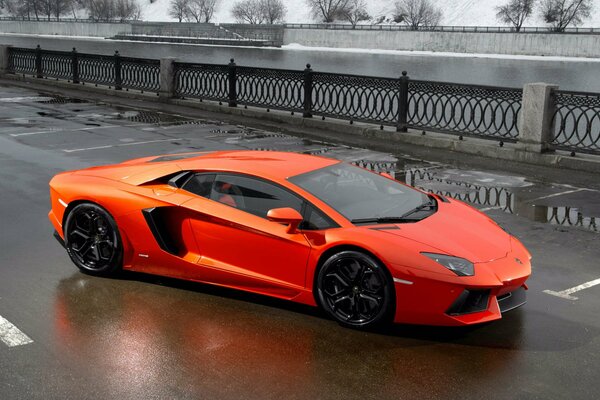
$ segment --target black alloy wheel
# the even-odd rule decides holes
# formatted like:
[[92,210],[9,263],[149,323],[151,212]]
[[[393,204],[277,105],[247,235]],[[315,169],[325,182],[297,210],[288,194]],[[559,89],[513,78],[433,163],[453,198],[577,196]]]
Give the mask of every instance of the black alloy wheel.
[[336,321],[345,326],[356,328],[366,328],[375,326],[389,321],[395,306],[394,288],[391,279],[381,263],[369,255],[356,251],[342,251],[327,259],[320,270],[317,279],[317,296],[320,304]]
[[120,270],[122,263],[122,256],[123,252],[121,240],[117,226],[113,218],[106,210],[99,206],[91,203],[82,203],[73,208],[67,217],[65,224],[65,244],[70,258],[82,271],[97,275],[107,275]]

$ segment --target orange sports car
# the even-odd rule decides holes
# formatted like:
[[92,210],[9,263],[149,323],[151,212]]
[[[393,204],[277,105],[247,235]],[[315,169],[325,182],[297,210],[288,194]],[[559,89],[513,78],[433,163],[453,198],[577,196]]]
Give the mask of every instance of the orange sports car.
[[393,179],[334,159],[292,153],[255,151],[222,151],[146,157],[119,164],[60,173],[50,181],[52,208],[49,215],[57,236],[78,268],[88,273],[102,275],[130,270],[225,286],[321,307],[334,319],[347,327],[364,328],[387,322],[439,325],[461,325],[481,323],[501,318],[502,313],[525,304],[526,281],[531,273],[530,254],[521,243],[484,214],[457,200],[420,191]]

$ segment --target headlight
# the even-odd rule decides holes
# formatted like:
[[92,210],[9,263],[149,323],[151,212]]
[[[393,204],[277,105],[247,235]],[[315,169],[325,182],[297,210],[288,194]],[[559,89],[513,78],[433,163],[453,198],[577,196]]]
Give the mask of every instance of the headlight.
[[474,276],[474,267],[473,263],[465,259],[451,256],[432,253],[427,253],[423,252],[421,254],[431,259],[455,273],[459,276]]

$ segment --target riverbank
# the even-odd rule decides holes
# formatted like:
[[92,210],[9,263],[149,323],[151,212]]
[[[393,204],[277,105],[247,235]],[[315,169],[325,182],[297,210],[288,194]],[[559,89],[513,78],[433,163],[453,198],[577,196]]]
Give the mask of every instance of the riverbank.
[[342,30],[320,29],[286,29],[284,31],[284,45],[295,43],[311,47],[352,48],[358,48],[388,50],[421,51],[485,54],[502,54],[536,56],[583,57],[593,58],[600,57],[600,35],[594,34],[582,34],[572,35],[566,34],[532,33],[454,32],[412,31]]
[[324,29],[328,25],[305,27],[286,25],[211,24],[156,22],[94,23],[77,21],[72,22],[0,21],[0,32],[7,33],[105,37],[109,38],[119,35],[141,35],[207,37],[241,37],[254,40],[268,40],[278,46],[295,43],[311,47],[344,48],[357,48],[387,50],[440,52],[475,54],[501,54],[554,57],[574,57],[595,58],[600,57],[600,34],[594,33],[567,34],[546,32],[541,33],[436,31],[426,31],[351,29]]

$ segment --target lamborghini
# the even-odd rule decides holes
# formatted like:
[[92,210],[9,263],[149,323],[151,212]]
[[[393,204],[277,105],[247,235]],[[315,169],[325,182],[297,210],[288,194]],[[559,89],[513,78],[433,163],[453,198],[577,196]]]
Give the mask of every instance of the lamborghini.
[[333,319],[346,327],[367,328],[392,322],[399,323],[454,326],[477,324],[500,319],[503,313],[525,304],[526,282],[531,272],[531,255],[521,243],[485,214],[455,199],[418,190],[394,179],[338,160],[294,153],[263,151],[220,151],[146,157],[117,164],[59,173],[50,181],[51,210],[48,216],[55,229],[55,236],[65,248],[72,262],[84,272],[94,275],[107,275],[129,270],[223,286],[320,307]]

